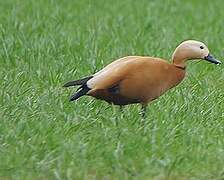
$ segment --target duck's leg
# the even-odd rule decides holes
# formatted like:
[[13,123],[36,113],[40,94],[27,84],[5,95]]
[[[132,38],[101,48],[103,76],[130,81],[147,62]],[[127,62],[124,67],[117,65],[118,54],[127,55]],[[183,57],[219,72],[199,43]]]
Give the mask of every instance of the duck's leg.
[[[114,121],[115,126],[118,126],[120,118],[123,118],[124,117],[124,106],[123,105],[119,105],[119,115],[120,115],[120,117],[117,116],[115,116],[115,121]],[[117,107],[116,107],[117,108]],[[118,109],[117,109],[118,110]]]
[[124,106],[123,105],[119,105],[119,109],[121,113],[124,113]]
[[147,105],[143,104],[142,103],[141,108],[139,114],[141,116],[140,120],[138,117],[133,123],[134,125],[137,121],[138,122],[141,128],[142,126],[143,128],[146,117],[146,113]]
[[125,114],[124,105],[120,105],[119,107],[120,113],[120,117],[123,118],[125,117]]
[[140,114],[143,119],[146,119],[146,115],[147,105],[145,105],[143,104],[141,108]]
[[147,105],[143,104],[142,104],[140,112],[141,117],[140,122],[140,129],[142,132],[142,129],[144,133],[145,130],[146,116]]

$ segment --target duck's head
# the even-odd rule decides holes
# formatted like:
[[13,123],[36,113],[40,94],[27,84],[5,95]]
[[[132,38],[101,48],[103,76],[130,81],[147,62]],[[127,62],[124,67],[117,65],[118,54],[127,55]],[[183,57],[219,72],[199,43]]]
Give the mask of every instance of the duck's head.
[[220,61],[216,59],[210,54],[208,49],[206,45],[203,43],[198,41],[192,40],[188,40],[183,42],[175,49],[175,50],[172,57],[173,63],[175,65],[184,68],[185,66],[185,62],[188,60],[199,59],[208,61],[215,64],[221,64],[221,61]]

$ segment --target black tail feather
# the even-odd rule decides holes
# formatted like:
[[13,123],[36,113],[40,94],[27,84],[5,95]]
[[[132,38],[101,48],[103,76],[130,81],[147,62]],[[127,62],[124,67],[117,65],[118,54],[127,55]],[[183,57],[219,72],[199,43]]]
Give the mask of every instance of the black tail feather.
[[93,77],[94,76],[88,76],[90,77],[86,77],[78,80],[70,81],[63,85],[63,87],[68,87],[73,86],[87,84],[85,83]]
[[80,90],[70,97],[70,101],[73,101],[81,97],[82,96],[86,95],[86,93],[91,89],[86,86],[88,85],[83,85],[79,88]]

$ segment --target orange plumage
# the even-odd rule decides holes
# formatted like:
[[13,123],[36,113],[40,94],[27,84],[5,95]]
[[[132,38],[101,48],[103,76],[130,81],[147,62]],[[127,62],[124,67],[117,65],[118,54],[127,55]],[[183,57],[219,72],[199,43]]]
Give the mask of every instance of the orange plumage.
[[222,63],[209,54],[209,49],[202,43],[197,41],[189,40],[182,43],[178,46],[173,54],[172,63],[169,63],[162,59],[153,57],[131,56],[124,57],[115,61],[108,65],[100,71],[93,75],[79,80],[67,82],[64,87],[80,85],[79,91],[72,96],[70,100],[73,101],[84,95],[92,96],[98,99],[104,100],[115,105],[124,105],[136,103],[141,103],[145,107],[148,103],[157,98],[171,88],[179,84],[185,77],[186,60],[197,59],[204,59],[216,64]]

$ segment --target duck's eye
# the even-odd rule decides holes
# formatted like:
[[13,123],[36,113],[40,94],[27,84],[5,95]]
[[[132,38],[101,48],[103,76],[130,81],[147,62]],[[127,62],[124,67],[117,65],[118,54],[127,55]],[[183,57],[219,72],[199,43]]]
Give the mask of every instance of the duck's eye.
[[202,46],[200,46],[200,49],[204,49],[204,47]]

